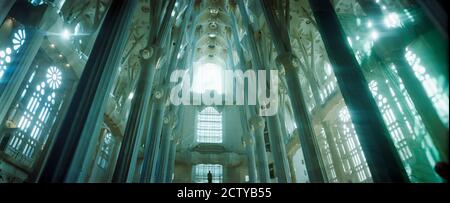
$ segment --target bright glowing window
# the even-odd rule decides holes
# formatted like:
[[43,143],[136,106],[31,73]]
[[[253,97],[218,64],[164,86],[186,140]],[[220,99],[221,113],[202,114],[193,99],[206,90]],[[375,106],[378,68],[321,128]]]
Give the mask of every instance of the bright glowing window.
[[365,157],[363,153],[357,136],[351,118],[350,114],[346,106],[339,111],[339,127],[338,136],[340,140],[338,145],[338,147],[342,149],[341,152],[343,152],[343,157],[348,157],[343,161],[344,165],[344,171],[350,172],[356,174],[359,182],[364,182],[371,177],[370,171],[369,171]]
[[400,17],[397,13],[393,12],[388,14],[387,14],[384,19],[385,26],[389,28],[394,28],[401,27],[402,25],[402,23]]
[[47,80],[47,82],[50,86],[52,89],[56,89],[60,87],[62,78],[62,74],[60,70],[58,68],[54,67],[50,67],[47,72],[46,76]]
[[[2,79],[5,74],[10,63],[11,63],[15,53],[19,52],[20,49],[25,42],[26,34],[24,29],[20,29],[15,33],[14,33],[12,41],[12,44],[11,44],[13,48],[7,47],[3,49],[0,49],[0,79]],[[14,50],[15,52],[12,51]]]
[[44,1],[42,0],[27,0],[34,6],[38,6],[44,4]]
[[223,179],[223,167],[222,165],[204,164],[197,164],[199,165],[195,165],[193,170],[194,174],[193,181],[196,183],[207,183],[208,181],[208,172],[211,172],[212,176],[212,183],[222,183]]
[[324,77],[323,84],[320,88],[319,93],[320,98],[322,103],[326,102],[326,101],[330,95],[331,96],[336,90],[337,82],[336,77],[331,73],[333,73],[332,66],[328,63],[327,62],[324,66]]
[[406,48],[405,57],[409,64],[413,70],[416,76],[422,84],[428,96],[429,96],[441,119],[445,124],[449,124],[449,103],[448,90],[447,92],[440,87],[438,80],[428,73],[428,68],[421,64],[421,58],[414,53],[413,50]]
[[[320,127],[320,133],[317,134],[317,140],[320,147],[320,151],[324,160],[323,163],[325,168],[328,175],[328,178],[330,182],[339,182],[335,171],[335,164],[337,163],[333,163],[330,144],[334,144],[332,143],[328,143],[327,136],[330,136],[331,139],[333,139],[331,134],[329,135],[326,134],[324,127]],[[302,150],[299,150],[296,154],[300,152]]]
[[[377,81],[372,81],[369,83],[369,87],[373,95],[376,99],[384,120],[386,124],[396,146],[400,154],[401,160],[405,161],[410,158],[412,158],[412,154],[407,142],[406,138],[404,133],[400,127],[401,118],[397,118],[393,111],[393,110],[388,100],[379,90]],[[410,130],[408,133],[412,133]]]
[[7,69],[9,64],[10,64],[12,59],[11,56],[11,49],[9,48],[4,49],[6,50],[0,50],[0,79],[2,79],[2,78],[6,72]]
[[25,42],[26,35],[25,30],[21,29],[17,31],[14,35],[13,40],[12,38],[13,48],[14,50],[18,50]]
[[222,143],[222,114],[212,107],[207,107],[198,114],[197,127],[197,142],[202,143]]
[[397,74],[397,68],[392,64],[389,69],[393,77],[393,80],[388,80],[370,81],[369,86],[371,91],[378,104],[389,131],[409,176],[411,182],[439,182],[436,176],[431,176],[427,174],[434,174],[434,166],[439,159],[439,154],[424,125],[421,118],[418,114],[410,97],[405,88],[401,79]]
[[[18,122],[18,127],[21,131],[13,137],[10,143],[11,148],[17,151],[28,158],[32,158],[38,143],[45,139],[45,132],[46,125],[51,117],[54,116],[57,111],[54,107],[56,103],[57,96],[55,90],[61,86],[62,80],[62,73],[57,67],[48,67],[46,74],[46,78],[42,81],[35,81],[33,80],[35,73],[32,74],[24,91],[23,90],[22,97],[25,101],[20,102],[25,104],[24,111]],[[28,91],[29,93],[27,97],[24,96]]]
[[97,163],[97,164],[100,168],[105,169],[108,165],[109,160],[111,156],[112,150],[114,144],[114,140],[111,133],[109,132],[107,132],[104,136],[102,145],[101,146],[101,151],[100,151],[98,156],[99,156]]
[[220,66],[216,64],[212,63],[207,63],[203,64],[199,64],[195,69],[194,74],[193,91],[196,93],[203,93],[206,91],[211,90],[215,91],[219,94],[223,94],[223,68]]

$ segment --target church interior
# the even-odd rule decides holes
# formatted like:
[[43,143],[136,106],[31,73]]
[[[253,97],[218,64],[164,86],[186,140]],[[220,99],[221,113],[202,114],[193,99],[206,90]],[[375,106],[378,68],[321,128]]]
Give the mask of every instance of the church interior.
[[[440,0],[0,0],[0,183],[206,183],[210,181],[214,183],[444,183],[448,181],[449,115],[449,99],[447,14]],[[226,70],[248,72],[270,71],[269,80],[258,84],[275,97],[265,102],[250,102],[249,95],[244,94],[244,104],[226,103],[225,97],[237,98],[239,91],[251,92],[251,79],[231,81],[225,75]],[[173,102],[176,87],[187,89],[189,104]],[[261,114],[276,105],[276,111],[269,115]],[[213,103],[200,100],[211,96],[215,99]]]

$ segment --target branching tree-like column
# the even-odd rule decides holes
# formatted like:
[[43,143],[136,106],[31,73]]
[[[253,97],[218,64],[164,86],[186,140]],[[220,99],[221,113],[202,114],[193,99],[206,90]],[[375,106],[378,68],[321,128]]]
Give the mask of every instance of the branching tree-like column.
[[[140,182],[156,182],[158,178],[157,176],[159,165],[158,161],[161,154],[160,142],[163,122],[162,122],[167,106],[167,102],[170,96],[169,92],[173,84],[169,82],[170,74],[177,68],[180,61],[178,56],[181,51],[181,46],[184,41],[189,41],[186,36],[188,21],[190,19],[194,1],[190,1],[187,6],[187,10],[184,14],[184,18],[180,18],[186,21],[181,25],[181,21],[175,22],[172,40],[174,40],[173,46],[170,57],[168,58],[168,62],[161,71],[160,74],[162,80],[160,81],[161,85],[157,89],[154,96],[155,100],[153,101],[150,124],[148,133],[144,131],[144,135],[147,136],[146,140],[143,167]],[[161,99],[157,98],[160,93]],[[186,60],[186,57],[182,58]]]
[[307,108],[302,91],[298,70],[299,65],[298,60],[293,54],[287,29],[279,21],[275,16],[271,3],[274,2],[265,0],[266,1],[259,1],[268,25],[277,53],[278,53],[277,62],[281,64],[285,73],[285,78],[287,85],[288,94],[292,103],[292,107],[295,120],[298,130],[300,143],[301,143],[308,175],[311,182],[324,182],[318,156],[318,150],[315,149],[314,140],[314,133]]
[[151,29],[147,45],[140,53],[141,72],[136,87],[133,100],[131,105],[131,109],[126,126],[122,143],[112,181],[115,182],[126,182],[129,176],[129,170],[135,168],[138,150],[137,150],[140,146],[140,140],[143,138],[145,130],[149,127],[150,111],[150,101],[152,93],[152,89],[156,68],[157,62],[160,57],[161,51],[161,47],[164,37],[167,36],[169,31],[172,26],[171,14],[174,8],[175,0],[171,0],[165,9],[164,16],[162,11],[163,0],[149,2],[152,9]]
[[255,142],[255,150],[257,155],[256,159],[258,170],[257,170],[260,184],[261,183],[269,183],[270,179],[268,164],[268,162],[264,138],[264,132],[265,124],[264,119],[258,116],[254,116],[249,120],[250,131],[253,131]]
[[164,127],[161,140],[161,144],[160,151],[157,162],[157,169],[155,177],[155,182],[160,183],[164,182],[167,169],[167,165],[169,157],[170,149],[170,142],[172,139],[173,134],[173,130],[175,126],[175,122],[176,116],[172,110],[167,113],[166,114],[163,120],[163,125]]
[[154,92],[153,99],[152,112],[150,122],[151,125],[150,130],[147,135],[148,136],[145,143],[145,150],[144,155],[143,166],[141,175],[140,179],[140,183],[155,182],[157,169],[157,161],[160,154],[159,148],[164,117],[163,117],[165,110],[168,97],[167,91],[168,91],[167,87],[161,86],[156,88]]
[[[269,116],[266,118],[269,132],[269,136],[273,154],[276,174],[279,182],[290,182],[290,173],[285,148],[285,144],[283,140],[283,136],[280,122],[278,112],[273,116]],[[253,67],[254,70],[267,70],[261,59],[262,57],[259,53],[255,37],[255,33],[251,24],[244,4],[242,1],[238,1],[239,10],[241,14],[244,27],[248,34],[247,36],[249,48],[249,51],[255,65]],[[276,100],[270,102],[271,104],[278,103],[278,94]],[[274,76],[278,78],[278,75]]]
[[174,172],[176,157],[176,149],[179,144],[180,141],[178,136],[175,134],[174,134],[171,141],[170,142],[170,153],[169,157],[168,162],[165,178],[165,183],[171,183],[172,181],[172,176]]
[[342,95],[351,115],[353,123],[370,170],[374,182],[407,182],[409,181],[396,149],[374,99],[370,92],[368,84],[360,68],[356,59],[346,41],[346,37],[335,12],[329,0],[310,0],[309,2],[315,18],[331,63]]
[[105,22],[100,30],[91,55],[88,60],[80,79],[74,98],[78,98],[70,103],[69,109],[64,119],[58,132],[53,146],[38,182],[64,182],[69,175],[76,177],[78,175],[68,173],[72,163],[79,164],[83,161],[79,159],[74,159],[75,152],[82,147],[87,147],[92,134],[98,126],[98,121],[103,118],[104,110],[104,106],[109,95],[112,85],[117,74],[121,56],[126,44],[129,33],[131,21],[138,1],[134,0],[125,1],[115,0],[111,5],[104,21]]
[[278,179],[278,182],[283,183],[289,183],[291,180],[291,176],[288,164],[287,155],[283,138],[279,117],[278,115],[266,117],[267,125],[269,133],[269,138],[271,146],[271,151],[273,156],[275,167],[275,175]]

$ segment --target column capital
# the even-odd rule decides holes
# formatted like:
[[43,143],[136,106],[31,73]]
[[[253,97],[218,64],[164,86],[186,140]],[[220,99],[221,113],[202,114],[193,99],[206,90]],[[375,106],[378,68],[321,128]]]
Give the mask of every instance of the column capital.
[[258,116],[256,116],[252,117],[249,121],[250,127],[251,129],[249,130],[253,130],[258,128],[259,129],[264,129],[265,125],[264,119],[262,117]]
[[161,102],[165,101],[166,95],[167,95],[166,91],[167,89],[165,85],[159,85],[154,88],[154,93],[153,91],[152,99],[157,102]]
[[175,127],[176,117],[174,112],[172,111],[171,111],[167,113],[166,114],[163,119],[163,124],[167,126],[168,127],[173,129]]
[[251,134],[247,134],[242,137],[244,139],[242,140],[244,147],[255,145],[254,144],[254,140],[253,136],[249,135]]
[[172,138],[173,140],[175,145],[180,145],[181,143],[181,136],[177,134],[174,132],[173,131]]
[[299,60],[293,53],[289,52],[285,52],[281,54],[279,54],[276,58],[276,62],[280,64],[281,65],[280,69],[283,74],[285,74],[285,72],[294,71],[296,74],[299,70],[300,64],[298,60]]
[[151,46],[140,50],[140,56],[143,58],[141,59],[148,60],[152,57],[154,52],[154,48]]

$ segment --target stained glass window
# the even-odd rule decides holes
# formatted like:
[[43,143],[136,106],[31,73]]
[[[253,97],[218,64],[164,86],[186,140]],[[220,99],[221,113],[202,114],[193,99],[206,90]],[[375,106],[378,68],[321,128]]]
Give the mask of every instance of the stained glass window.
[[208,181],[208,172],[211,172],[212,176],[212,183],[222,183],[223,179],[223,167],[222,165],[204,164],[197,164],[199,165],[195,165],[193,169],[194,175],[193,179],[195,183],[207,183]]
[[211,107],[207,107],[198,114],[197,127],[197,142],[202,143],[222,143],[222,114],[218,112],[215,108]]
[[21,50],[20,49],[25,42],[26,37],[26,33],[24,29],[18,29],[13,35],[11,42],[11,44],[4,48],[0,48],[0,80],[3,78],[6,73],[6,72],[16,53],[17,53]]
[[409,64],[413,70],[416,76],[422,84],[427,94],[431,99],[435,108],[436,108],[439,115],[445,124],[449,124],[449,105],[448,88],[446,92],[446,90],[442,89],[440,84],[438,80],[430,75],[426,66],[421,62],[421,58],[415,54],[413,50],[406,48],[405,57]]
[[[33,155],[38,142],[42,142],[45,138],[43,135],[46,125],[50,120],[53,122],[50,118],[59,110],[55,106],[57,98],[57,89],[62,85],[62,73],[57,67],[51,66],[46,71],[46,78],[42,81],[34,81],[40,79],[35,77],[36,71],[31,75],[26,86],[22,93],[21,99],[24,106],[23,113],[18,122],[19,133],[12,138],[10,144],[12,149],[28,158],[32,158]],[[24,96],[29,93],[28,97]]]
[[371,176],[367,163],[358,139],[347,107],[343,107],[339,112],[339,119],[340,125],[338,131],[338,149],[344,164],[344,172],[351,175],[353,177],[357,177],[359,182],[366,182]]
[[107,132],[104,136],[100,151],[99,156],[97,163],[97,164],[100,168],[105,169],[108,165],[109,160],[112,154],[112,149],[114,144],[114,140],[111,133],[109,132]]

